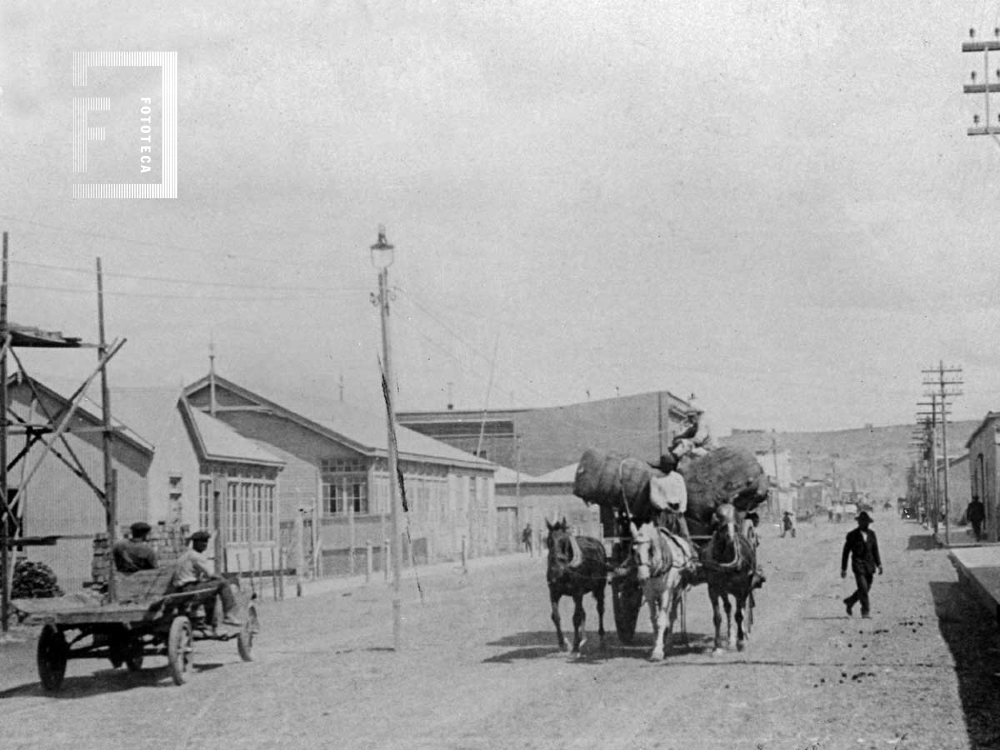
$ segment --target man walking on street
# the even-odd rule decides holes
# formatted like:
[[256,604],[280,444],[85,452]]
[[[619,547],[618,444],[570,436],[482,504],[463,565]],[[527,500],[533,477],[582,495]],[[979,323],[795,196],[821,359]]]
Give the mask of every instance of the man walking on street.
[[985,511],[983,503],[978,497],[974,497],[968,506],[967,511],[967,518],[972,527],[975,538],[977,542],[981,541],[982,531],[982,525],[985,518]]
[[851,557],[851,566],[857,585],[855,592],[843,600],[846,607],[847,614],[851,617],[854,604],[860,602],[861,606],[861,617],[870,619],[870,607],[869,592],[876,569],[880,576],[883,572],[875,533],[868,528],[872,520],[867,511],[862,511],[855,517],[859,526],[847,533],[842,553],[841,568],[841,578],[846,578],[848,558]]

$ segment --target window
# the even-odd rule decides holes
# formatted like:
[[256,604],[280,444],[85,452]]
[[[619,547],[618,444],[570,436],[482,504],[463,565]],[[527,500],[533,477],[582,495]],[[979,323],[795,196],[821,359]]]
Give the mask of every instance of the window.
[[199,482],[198,529],[210,530],[214,528],[213,487],[212,479],[201,478]]
[[[244,543],[267,542],[274,541],[275,513],[273,480],[266,478],[260,470],[248,470],[243,473],[229,469],[225,504],[227,527],[227,542]],[[210,504],[212,491],[210,481],[202,481],[202,492],[207,494]]]

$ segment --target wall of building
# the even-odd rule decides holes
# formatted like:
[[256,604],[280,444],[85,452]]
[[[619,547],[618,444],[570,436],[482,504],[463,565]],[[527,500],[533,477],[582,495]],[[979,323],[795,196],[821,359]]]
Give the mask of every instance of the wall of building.
[[986,518],[984,530],[988,541],[996,542],[1000,537],[1000,511],[998,507],[998,454],[996,439],[995,421],[988,420],[980,430],[972,436],[968,445],[970,484],[970,496],[979,495],[985,506]]
[[[50,451],[20,496],[25,536],[61,536],[56,546],[29,547],[23,554],[33,561],[44,562],[52,568],[65,592],[79,590],[84,582],[90,580],[94,536],[107,531],[105,509],[96,492]],[[119,522],[126,527],[135,520],[148,518],[148,497],[147,476],[152,458],[150,454],[122,440],[115,440],[112,447],[112,467],[116,473]],[[66,440],[92,482],[103,491],[104,485],[103,454],[100,431],[66,434]],[[44,448],[39,441],[8,474],[9,486],[16,489],[42,455]],[[25,420],[31,416],[31,392],[25,384],[10,388],[11,409]],[[25,446],[24,436],[12,435],[8,438],[8,455],[13,459]],[[70,429],[93,428],[94,422],[77,415],[70,422]],[[45,406],[52,415],[63,409],[61,402],[45,400]],[[60,443],[56,445],[60,453],[72,462],[68,450]],[[36,423],[42,421],[36,406],[33,419]]]
[[586,449],[591,448],[633,456],[651,461],[657,459],[669,446],[671,438],[681,429],[683,416],[679,409],[683,403],[666,392],[655,392],[535,410],[518,414],[515,419],[517,433],[521,435],[520,470],[530,475],[538,476],[578,461]]

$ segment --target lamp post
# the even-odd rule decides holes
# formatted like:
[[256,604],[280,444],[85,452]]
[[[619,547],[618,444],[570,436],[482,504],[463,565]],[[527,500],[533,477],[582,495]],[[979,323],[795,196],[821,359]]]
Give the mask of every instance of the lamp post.
[[378,296],[374,301],[379,306],[383,349],[383,385],[387,411],[388,467],[391,510],[391,532],[390,553],[393,569],[393,593],[392,600],[394,649],[399,652],[401,645],[401,600],[400,596],[402,555],[399,516],[398,457],[397,457],[394,402],[395,383],[391,363],[391,348],[389,306],[388,268],[394,260],[394,246],[387,242],[384,227],[380,225],[377,244],[370,246],[372,264],[379,272]]

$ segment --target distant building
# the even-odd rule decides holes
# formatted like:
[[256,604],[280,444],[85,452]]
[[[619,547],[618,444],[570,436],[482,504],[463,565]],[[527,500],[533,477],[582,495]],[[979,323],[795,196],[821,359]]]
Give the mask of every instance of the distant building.
[[482,458],[529,475],[539,476],[577,462],[588,447],[630,455],[653,461],[669,448],[671,438],[682,429],[688,402],[664,390],[629,396],[577,403],[565,406],[521,410],[465,411],[402,412],[398,414],[400,424]]
[[546,521],[555,522],[564,519],[579,534],[601,538],[600,509],[597,505],[588,505],[572,493],[577,463],[574,463],[540,477],[532,477],[504,468],[497,471],[496,480],[497,526],[497,543],[500,551],[513,551],[519,549],[521,532],[530,522],[537,545],[546,532]]

